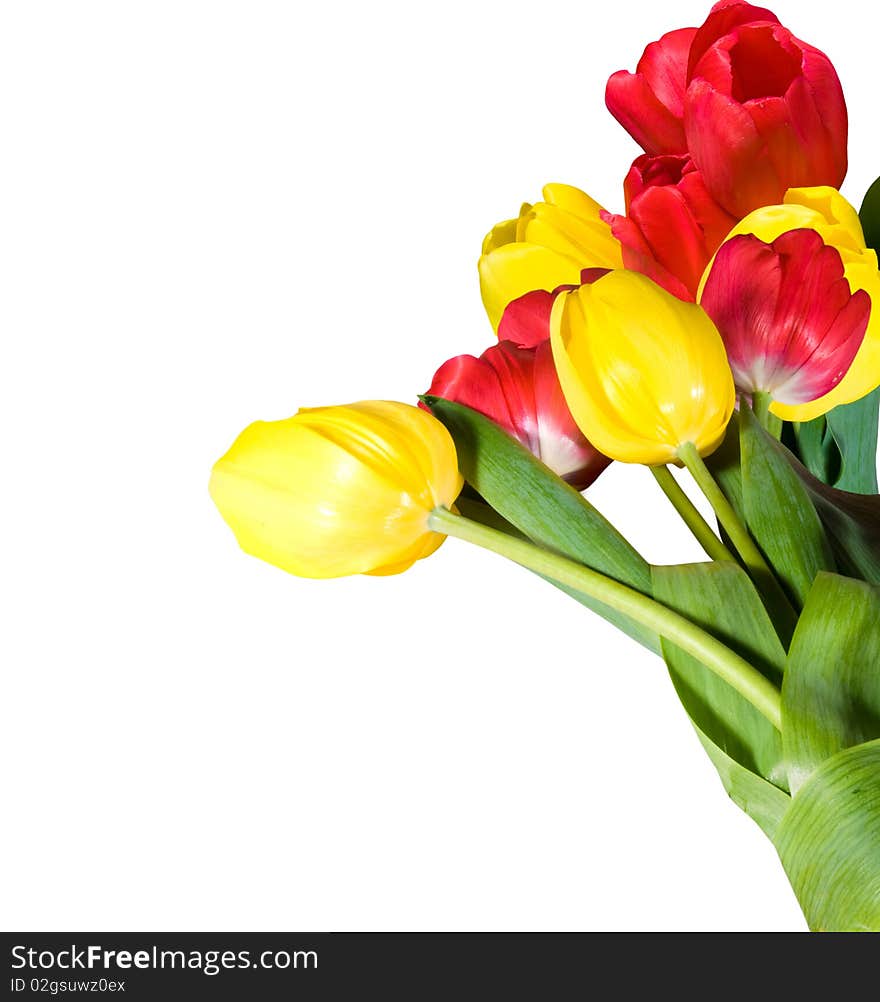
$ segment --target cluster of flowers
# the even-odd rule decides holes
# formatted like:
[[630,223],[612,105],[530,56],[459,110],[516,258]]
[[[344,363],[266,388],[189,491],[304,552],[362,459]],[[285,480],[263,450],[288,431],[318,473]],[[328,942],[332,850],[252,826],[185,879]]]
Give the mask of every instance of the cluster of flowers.
[[[880,382],[880,311],[871,312],[871,300],[880,301],[880,278],[875,251],[867,249],[857,213],[837,191],[847,167],[847,112],[837,73],[824,53],[796,38],[770,11],[736,0],[721,0],[700,28],[679,28],[647,46],[634,74],[620,70],[608,80],[605,103],[643,149],[624,179],[625,215],[609,214],[580,189],[549,183],[540,203],[523,205],[518,217],[495,226],[485,239],[478,267],[483,301],[499,341],[479,356],[453,357],[438,369],[428,394],[464,404],[491,418],[580,491],[613,460],[654,466],[675,461],[689,442],[705,457],[719,445],[739,394],[777,419],[802,423],[867,394]],[[461,484],[450,436],[429,416],[405,405],[375,402],[307,410],[286,421],[251,425],[214,469],[212,495],[245,549],[296,574],[313,576],[400,571],[442,541],[427,528],[430,511],[453,504]]]
[[[245,551],[306,577],[398,573],[434,551],[448,534],[490,549],[541,575],[663,657],[682,702],[729,795],[772,839],[812,929],[880,929],[880,505],[875,472],[880,369],[880,273],[874,248],[880,246],[880,181],[868,192],[860,216],[838,191],[847,166],[847,113],[838,77],[825,54],[794,37],[771,12],[738,0],[720,0],[700,28],[674,30],[647,47],[635,73],[617,72],[608,81],[605,103],[643,149],[624,180],[625,214],[610,214],[579,189],[557,183],[486,236],[478,264],[482,297],[497,340],[480,357],[456,356],[440,366],[420,406],[384,401],[303,410],[288,420],[250,425],[214,467],[210,493]],[[612,461],[646,465],[711,561],[652,567],[582,493]],[[714,511],[719,526],[709,525],[667,465],[685,466]]]

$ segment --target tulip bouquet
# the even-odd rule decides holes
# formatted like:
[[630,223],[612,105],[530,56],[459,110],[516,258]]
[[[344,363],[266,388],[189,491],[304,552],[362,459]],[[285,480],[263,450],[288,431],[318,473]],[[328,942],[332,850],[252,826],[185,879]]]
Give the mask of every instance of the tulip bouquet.
[[[576,187],[549,183],[541,200],[490,230],[478,261],[482,297],[497,340],[478,358],[463,354],[442,364],[418,406],[381,400],[303,410],[287,420],[250,425],[213,468],[211,495],[245,550],[296,575],[394,574],[403,571],[452,536],[489,549],[536,573],[664,659],[677,693],[730,798],[771,838],[812,930],[880,930],[880,505],[876,476],[880,343],[880,185],[873,185],[859,213],[838,192],[847,168],[847,112],[838,77],[826,54],[795,37],[769,10],[736,0],[721,0],[699,28],[677,28],[647,46],[635,72],[614,72],[605,89],[607,108],[644,149],[624,178],[624,213],[613,215]],[[706,562],[652,567],[582,493],[612,461],[645,465],[705,551]],[[685,477],[703,494],[715,517],[709,522],[680,484]]]

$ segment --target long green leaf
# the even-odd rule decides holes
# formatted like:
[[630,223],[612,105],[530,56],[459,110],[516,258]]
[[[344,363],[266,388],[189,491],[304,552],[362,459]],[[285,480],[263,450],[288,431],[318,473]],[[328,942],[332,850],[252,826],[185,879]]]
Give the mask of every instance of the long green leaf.
[[698,738],[718,773],[725,790],[736,805],[754,820],[770,839],[774,840],[781,821],[790,803],[790,797],[776,786],[741,765],[725,753],[694,724]]
[[840,490],[871,495],[878,492],[877,473],[878,419],[880,419],[880,388],[860,400],[833,409],[826,416],[827,423],[840,454],[841,473],[832,485]]
[[[739,566],[732,563],[700,563],[653,568],[654,595],[657,600],[683,614],[723,642],[777,684],[781,682],[785,661],[785,652],[760,598],[748,576]],[[703,734],[730,758],[744,768],[763,777],[781,788],[787,788],[781,739],[779,733],[751,704],[699,662],[665,640],[661,640],[663,654],[679,697],[693,722]]]
[[801,607],[819,571],[835,569],[833,554],[821,522],[802,483],[787,460],[780,453],[781,446],[762,428],[749,408],[743,406],[740,411],[740,438],[743,502],[748,528],[792,598]]
[[878,418],[880,414],[880,388],[857,401],[836,407],[827,414],[808,422],[791,425],[791,437],[788,442],[809,471],[823,483],[841,490],[865,494],[877,494],[876,462],[878,439]]
[[810,927],[813,931],[880,931],[880,741],[875,740],[844,750],[822,764],[794,797],[778,829],[775,841],[778,853]]
[[853,577],[858,577],[874,584],[880,584],[880,496],[844,492],[828,486],[812,475],[785,449],[784,456],[803,483],[822,522],[832,546],[839,570]]
[[706,463],[728,500],[734,508],[741,520],[745,521],[745,514],[743,502],[742,480],[740,458],[740,437],[738,421],[735,416],[727,427],[724,439],[718,449],[706,459]]
[[837,575],[820,574],[815,581],[799,621],[789,653],[782,691],[783,737],[790,787],[794,794],[821,763],[843,749],[880,737],[880,588]]
[[[623,536],[583,497],[495,423],[472,409],[437,397],[425,396],[424,402],[449,431],[455,443],[463,476],[500,516],[537,544],[562,554],[647,594],[651,594],[650,566]],[[659,641],[655,634],[592,599],[574,596],[652,651],[659,652]]]
[[840,451],[824,415],[810,421],[785,426],[783,437],[785,441],[786,432],[791,428],[791,440],[787,442],[808,470],[822,482],[831,485],[839,479],[842,462]]

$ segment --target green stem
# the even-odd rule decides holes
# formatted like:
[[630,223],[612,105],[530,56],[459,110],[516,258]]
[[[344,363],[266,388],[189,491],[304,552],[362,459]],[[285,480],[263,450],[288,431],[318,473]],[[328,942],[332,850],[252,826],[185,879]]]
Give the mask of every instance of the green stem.
[[683,616],[649,597],[600,573],[559,555],[452,513],[439,507],[429,516],[429,527],[435,531],[462,539],[499,554],[539,574],[588,596],[625,615],[661,636],[695,658],[749,701],[777,730],[781,730],[781,701],[778,689],[750,664],[711,635]]
[[[757,391],[752,395],[751,407],[762,427],[778,441],[781,439],[783,422],[780,418],[770,412],[769,408],[773,401],[773,397],[768,393]],[[741,407],[745,402],[741,400]]]
[[716,561],[736,561],[733,556],[709,525],[675,478],[667,466],[654,466],[650,468],[658,484],[709,557]]
[[693,443],[685,443],[678,448],[678,456],[690,473],[717,515],[718,519],[743,561],[751,577],[765,598],[769,612],[787,637],[791,636],[797,620],[797,614],[767,562],[733,507],[719,487]]

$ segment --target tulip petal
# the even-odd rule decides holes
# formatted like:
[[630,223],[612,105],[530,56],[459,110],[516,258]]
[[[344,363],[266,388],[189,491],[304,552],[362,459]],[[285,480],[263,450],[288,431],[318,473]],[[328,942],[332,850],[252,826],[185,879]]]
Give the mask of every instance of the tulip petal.
[[647,46],[638,64],[635,75],[622,70],[613,74],[607,82],[605,97],[606,105],[611,113],[648,154],[684,153],[686,144],[682,121],[688,53],[695,29],[684,28],[669,32]]
[[551,291],[561,284],[577,284],[583,264],[569,256],[539,245],[523,243],[511,243],[500,247],[481,257],[478,264],[482,299],[493,328],[497,330],[505,309],[509,303],[534,290]]
[[768,9],[755,6],[740,0],[733,0],[733,2],[721,2],[715,4],[705,22],[695,33],[689,51],[687,73],[688,83],[693,76],[695,68],[710,47],[723,37],[729,34],[742,25],[757,22],[779,23],[775,14]]
[[733,216],[740,219],[757,206],[772,204],[781,200],[785,187],[776,175],[765,145],[749,113],[729,96],[721,93],[704,80],[697,78],[689,85],[684,118],[689,148],[701,172],[710,195]]
[[499,340],[511,341],[521,347],[533,347],[548,339],[550,332],[549,324],[555,293],[539,289],[522,296],[508,304],[497,329]]
[[606,83],[605,102],[607,108],[619,123],[648,154],[680,153],[688,149],[681,117],[674,115],[656,96],[643,76],[622,70],[613,74]]

